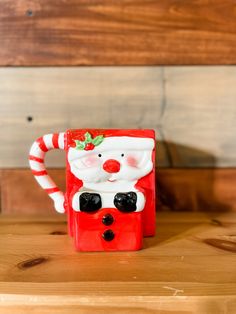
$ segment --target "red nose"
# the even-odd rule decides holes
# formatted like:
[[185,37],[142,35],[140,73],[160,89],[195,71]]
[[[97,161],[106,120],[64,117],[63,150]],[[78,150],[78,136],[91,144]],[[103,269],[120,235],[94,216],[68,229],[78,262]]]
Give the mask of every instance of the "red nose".
[[106,172],[111,173],[115,173],[119,172],[120,168],[120,163],[117,161],[113,159],[111,159],[107,160],[103,165],[103,168]]

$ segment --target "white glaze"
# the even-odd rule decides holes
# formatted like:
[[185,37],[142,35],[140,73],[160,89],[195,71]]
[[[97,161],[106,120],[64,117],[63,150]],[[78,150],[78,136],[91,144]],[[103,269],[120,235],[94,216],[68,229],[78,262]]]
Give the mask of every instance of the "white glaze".
[[[138,180],[148,174],[153,169],[152,156],[152,151],[155,144],[154,139],[148,138],[137,138],[124,136],[122,137],[109,137],[104,139],[104,140],[99,146],[92,150],[78,150],[74,148],[70,148],[68,154],[68,159],[72,173],[78,178],[83,181],[83,188],[73,196],[72,206],[75,211],[79,211],[79,196],[82,192],[97,192],[101,195],[102,201],[102,208],[107,207],[114,208],[113,200],[116,193],[133,191],[137,193],[137,211],[141,211],[144,207],[145,203],[145,196],[135,188],[135,186]],[[114,159],[120,163],[120,171],[116,173],[108,173],[103,168],[103,164],[110,159]],[[128,160],[129,156],[137,161],[134,167],[128,164]],[[97,156],[102,153],[102,157]],[[123,153],[125,157],[121,157]]]
[[49,196],[54,202],[54,206],[57,212],[60,213],[65,213],[64,203],[65,199],[64,194],[62,191],[59,191],[51,194],[49,194]]
[[29,155],[32,155],[42,159],[44,159],[45,155],[45,152],[40,149],[38,142],[35,141],[32,145],[30,149]]
[[61,132],[60,131],[58,141],[59,149],[65,150],[63,149],[65,149],[64,144],[65,146],[64,139],[65,133]]
[[[78,198],[82,191],[98,192],[102,198],[103,207],[114,207],[113,201],[116,193],[133,191],[137,193],[137,211],[141,211],[144,207],[145,203],[145,196],[135,188],[137,180],[148,174],[153,169],[152,156],[152,151],[154,147],[154,140],[150,138],[142,138],[125,136],[107,137],[97,146],[92,150],[78,150],[70,147],[67,158],[72,172],[75,176],[83,181],[83,187],[80,192],[76,193],[72,201],[74,210],[79,211]],[[45,153],[40,147],[39,143],[35,141],[30,150],[30,155],[43,160],[43,163],[36,160],[29,160],[30,166],[33,171],[42,171],[46,170],[44,161]],[[50,150],[55,148],[64,149],[64,139],[65,133],[59,133],[57,147],[54,147],[53,140],[54,134],[48,134],[43,136],[43,141],[47,149]],[[64,202],[64,194],[60,191],[50,191],[49,196],[53,199],[55,208],[59,213],[65,213]],[[43,189],[52,189],[58,187],[47,173],[40,175],[35,175],[35,178]],[[120,171],[116,173],[108,173],[103,168],[103,163],[109,159],[115,159],[121,164]],[[135,166],[131,166],[128,160],[129,155],[136,160]],[[98,154],[102,154],[102,158],[98,158]],[[120,156],[124,153],[124,157]],[[91,155],[93,160],[91,163]]]
[[[31,147],[30,151],[30,155],[43,160],[43,162],[39,162],[34,160],[29,160],[30,168],[34,171],[42,171],[46,170],[45,163],[44,164],[45,152],[40,147],[38,142],[36,140]],[[64,193],[61,191],[57,191],[49,194],[49,196],[54,202],[54,206],[57,212],[62,213],[66,212],[65,211],[64,204]],[[46,174],[38,176],[34,175],[36,180],[43,189],[52,189],[57,187],[56,185],[50,176]],[[47,134],[43,136],[43,141],[48,150],[55,149],[52,139],[54,134]],[[58,138],[58,148],[60,149],[64,149],[64,138],[65,132],[60,132]]]
[[[153,168],[152,157],[152,150],[154,147],[154,140],[150,138],[117,137],[106,138],[99,146],[92,150],[87,151],[83,150],[78,150],[74,148],[70,148],[68,154],[68,159],[72,172],[75,176],[83,181],[83,185],[89,188],[92,184],[94,189],[106,191],[115,190],[116,188],[120,188],[124,181],[136,181],[150,172]],[[111,159],[116,159],[121,165],[120,171],[116,173],[108,173],[102,167],[105,161]],[[131,167],[127,162],[127,157],[130,156],[136,158],[137,162],[136,167]],[[90,165],[85,161],[91,157],[97,160],[95,163]],[[109,141],[110,149],[105,145],[106,141]],[[112,186],[108,180],[114,181]],[[97,156],[102,153],[102,158]],[[102,146],[106,149],[102,152]],[[124,157],[120,156],[124,153]],[[122,148],[122,143],[124,147]]]
[[49,150],[53,148],[54,148],[52,140],[53,136],[53,134],[47,134],[43,136],[43,139],[45,144],[48,149]]
[[29,160],[29,163],[32,170],[37,171],[43,171],[45,167],[46,166],[42,163],[37,162],[39,161]]
[[133,137],[127,136],[113,136],[111,137],[105,137],[102,143],[97,146],[93,150],[89,151],[83,150],[78,150],[74,148],[70,148],[68,155],[68,160],[72,161],[75,159],[80,158],[87,155],[91,152],[94,152],[98,153],[107,151],[110,152],[115,150],[118,151],[128,150],[145,151],[145,150],[149,151],[153,149],[155,144],[154,139],[150,138]]

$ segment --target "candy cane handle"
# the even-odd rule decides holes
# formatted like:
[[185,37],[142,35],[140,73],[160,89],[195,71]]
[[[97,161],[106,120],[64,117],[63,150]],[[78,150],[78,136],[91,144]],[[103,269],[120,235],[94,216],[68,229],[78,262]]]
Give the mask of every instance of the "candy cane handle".
[[57,212],[61,213],[65,213],[65,208],[64,204],[65,200],[64,193],[60,190],[52,179],[48,174],[45,165],[45,155],[49,150],[56,149],[65,149],[65,133],[60,133],[48,134],[41,137],[36,140],[31,147],[29,157],[29,161],[30,167],[34,176],[36,180],[43,189],[47,192],[49,196],[54,202],[54,206]]

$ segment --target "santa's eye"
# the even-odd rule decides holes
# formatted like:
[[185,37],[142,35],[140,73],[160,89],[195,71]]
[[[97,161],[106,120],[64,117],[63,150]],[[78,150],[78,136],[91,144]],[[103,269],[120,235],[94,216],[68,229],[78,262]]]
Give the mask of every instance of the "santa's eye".
[[98,154],[98,157],[102,157],[102,154]]
[[124,157],[124,153],[123,154],[122,152],[121,157]]

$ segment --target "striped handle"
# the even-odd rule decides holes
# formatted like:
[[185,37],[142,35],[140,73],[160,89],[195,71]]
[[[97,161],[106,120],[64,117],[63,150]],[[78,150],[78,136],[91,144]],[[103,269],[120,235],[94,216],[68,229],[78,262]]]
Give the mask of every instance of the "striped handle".
[[29,163],[34,176],[37,181],[42,188],[47,192],[49,196],[54,202],[54,206],[57,212],[61,213],[65,213],[64,200],[65,200],[63,192],[59,190],[59,189],[54,182],[47,172],[44,159],[46,152],[52,149],[65,149],[65,133],[56,133],[54,134],[48,134],[41,137],[36,140],[31,147],[29,157]]

